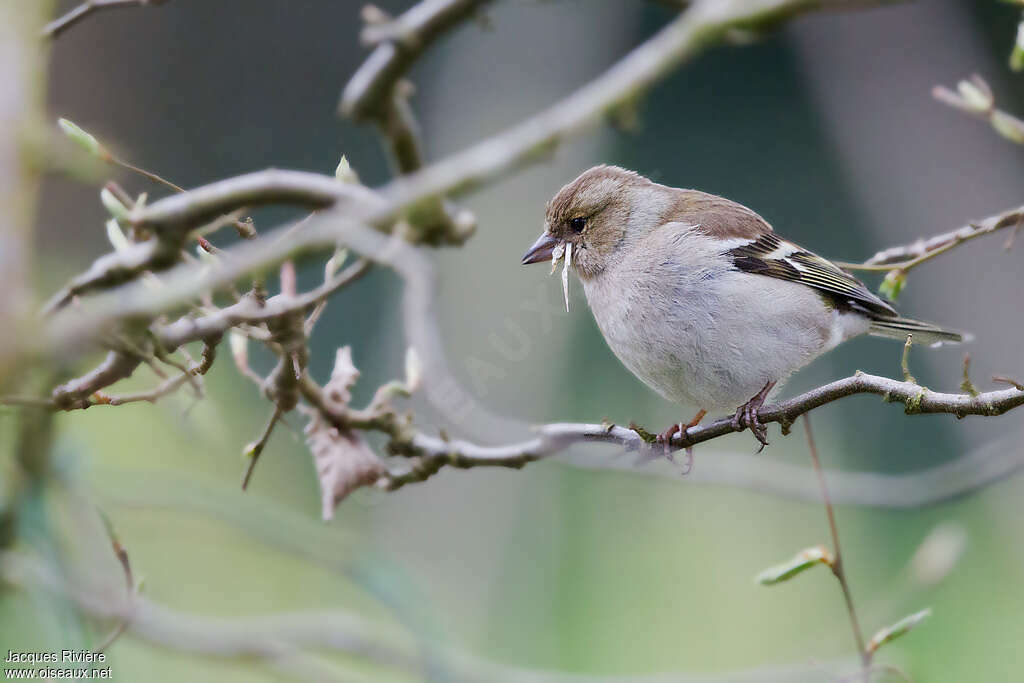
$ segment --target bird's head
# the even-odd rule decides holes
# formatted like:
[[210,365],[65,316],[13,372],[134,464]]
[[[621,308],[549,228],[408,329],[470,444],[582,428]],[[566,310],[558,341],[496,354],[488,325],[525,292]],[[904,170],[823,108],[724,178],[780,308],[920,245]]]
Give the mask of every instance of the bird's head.
[[637,173],[613,166],[602,165],[591,168],[563,187],[547,205],[544,232],[525,254],[522,260],[523,265],[548,261],[571,245],[572,264],[581,278],[587,279],[600,273],[613,258],[629,228],[630,218],[639,197],[645,190],[654,186],[652,182]]

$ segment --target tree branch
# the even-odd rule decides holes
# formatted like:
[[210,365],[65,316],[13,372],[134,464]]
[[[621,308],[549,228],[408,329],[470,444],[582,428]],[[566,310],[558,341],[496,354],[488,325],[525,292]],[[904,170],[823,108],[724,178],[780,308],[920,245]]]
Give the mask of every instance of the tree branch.
[[959,245],[976,238],[1007,228],[1015,228],[1024,222],[1024,205],[974,222],[955,230],[921,239],[909,244],[891,247],[878,252],[861,264],[837,262],[843,268],[854,270],[876,270],[881,271],[898,270],[907,271]]
[[155,327],[153,331],[155,336],[166,350],[171,351],[189,342],[217,338],[232,328],[242,324],[259,324],[296,313],[304,312],[321,304],[335,292],[363,276],[368,270],[368,262],[361,260],[352,264],[316,289],[297,295],[282,293],[260,302],[251,295],[234,304],[199,317],[183,317],[172,323]]
[[367,26],[361,36],[363,43],[378,46],[346,85],[339,104],[340,113],[356,120],[372,120],[381,116],[381,110],[387,107],[395,86],[419,57],[436,39],[471,15],[489,0],[426,0],[415,5],[399,17],[385,23]]
[[[311,610],[265,616],[231,617],[197,616],[152,601],[141,595],[125,596],[122,590],[106,590],[86,582],[65,580],[46,564],[24,555],[9,552],[0,556],[0,577],[17,586],[38,587],[68,598],[84,612],[94,617],[124,620],[127,630],[143,640],[178,651],[217,657],[254,657],[272,664],[287,657],[288,663],[308,663],[308,649],[322,649],[344,653],[387,670],[404,672],[419,678],[428,664],[414,639],[404,634],[341,610]],[[504,666],[447,646],[436,647],[428,665],[444,679],[457,683],[677,683],[714,683],[721,676],[679,673],[620,676],[593,676]],[[729,679],[741,683],[798,683],[822,680],[820,676],[849,670],[846,662],[823,662],[795,667],[756,669],[732,674]],[[307,680],[324,680],[322,673],[303,678]],[[294,676],[295,670],[281,667]]]
[[[339,107],[342,113],[356,120],[375,123],[382,137],[389,156],[398,174],[407,174],[420,170],[424,164],[419,128],[409,103],[412,87],[401,79],[410,66],[433,41],[473,14],[487,0],[429,0],[416,4],[397,19],[368,24],[363,33],[363,42],[378,46],[352,78],[346,87]],[[412,224],[414,234],[409,236],[413,242],[460,244],[471,236],[476,227],[476,219],[467,211],[461,211],[442,198],[436,197],[421,206]]]
[[359,185],[338,182],[335,178],[321,174],[292,170],[268,169],[215,182],[187,192],[169,196],[140,209],[133,209],[129,220],[134,227],[147,228],[158,234],[181,234],[238,208],[276,204],[287,204],[315,209],[322,208],[341,202],[350,201],[380,206],[372,191]]
[[857,614],[843,560],[838,529],[833,505],[829,494],[824,472],[821,464],[813,434],[809,414],[804,413],[805,432],[813,468],[817,477],[826,513],[833,550],[830,561],[826,562],[840,584],[858,654],[861,658],[864,682],[868,683],[871,658],[865,647],[865,642]]
[[[538,427],[538,437],[523,442],[501,446],[482,446],[459,440],[449,441],[420,434],[405,442],[393,441],[389,447],[394,454],[415,458],[411,468],[389,474],[379,485],[393,491],[409,483],[424,481],[445,466],[466,469],[476,467],[497,467],[520,468],[533,461],[554,455],[577,443],[592,442],[615,444],[631,451],[640,451],[654,447],[652,440],[633,429],[612,425],[557,423]],[[959,418],[969,415],[998,415],[1024,404],[1024,390],[1013,388],[970,395],[933,392],[914,383],[859,373],[765,408],[759,414],[761,421],[780,423],[785,434],[797,417],[825,404],[853,395],[867,393],[881,396],[888,402],[902,403],[907,414],[952,414]],[[673,437],[671,449],[685,448],[743,430],[735,426],[731,417],[722,417],[710,423],[689,428],[684,434]]]
[[60,17],[46,25],[42,32],[43,37],[55,38],[94,12],[104,10],[135,6],[140,7],[161,5],[167,0],[87,0]]

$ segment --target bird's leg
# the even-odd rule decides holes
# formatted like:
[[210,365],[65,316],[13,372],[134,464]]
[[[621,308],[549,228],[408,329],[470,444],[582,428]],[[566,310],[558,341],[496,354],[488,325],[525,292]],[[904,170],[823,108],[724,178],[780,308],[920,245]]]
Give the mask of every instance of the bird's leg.
[[746,403],[737,409],[732,422],[734,429],[741,431],[745,428],[749,428],[761,445],[757,452],[760,453],[767,444],[767,428],[760,421],[758,414],[772,388],[777,383],[769,380],[759,392]]

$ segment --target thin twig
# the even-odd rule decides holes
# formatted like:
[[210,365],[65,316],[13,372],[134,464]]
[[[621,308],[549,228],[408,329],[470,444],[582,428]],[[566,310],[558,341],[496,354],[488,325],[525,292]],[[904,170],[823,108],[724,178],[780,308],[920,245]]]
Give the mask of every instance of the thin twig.
[[1024,391],[1024,386],[1021,382],[1011,378],[998,375],[992,377],[993,382],[1008,384],[1020,391]]
[[160,5],[167,0],[87,0],[60,17],[46,25],[42,31],[43,37],[55,38],[95,11],[135,6],[140,7]]
[[[129,557],[127,551],[121,543],[115,532],[111,520],[99,509],[99,514],[103,523],[114,554],[121,566],[124,576],[129,596],[134,597],[136,592],[136,586],[132,571]],[[125,630],[130,619],[127,615],[119,619],[118,624],[102,642],[93,649],[97,652],[102,652],[109,648],[113,643]]]
[[865,647],[865,642],[861,629],[854,604],[851,591],[843,563],[838,530],[835,518],[834,509],[831,501],[814,439],[809,414],[803,414],[804,426],[813,467],[816,472],[827,517],[833,547],[832,560],[829,566],[840,584],[843,594],[859,656],[862,662],[864,679],[867,680],[871,663],[870,656]]
[[263,323],[315,308],[340,289],[357,280],[367,272],[367,267],[362,260],[348,267],[314,290],[295,296],[280,294],[261,302],[249,295],[237,303],[199,317],[184,317],[172,323],[156,326],[152,332],[165,349],[175,349],[188,342],[218,337],[238,325]]
[[260,437],[246,448],[246,454],[250,459],[249,464],[242,479],[242,490],[246,490],[254,471],[256,464],[270,437],[278,421],[282,415],[282,411],[280,407],[275,405],[274,409],[269,420],[261,433]]
[[[343,271],[338,276],[337,281],[339,282],[338,287],[345,286],[361,278],[371,270],[373,262],[368,259],[360,258],[351,264]],[[326,295],[321,298],[307,318],[304,325],[305,333],[307,337],[311,334],[315,326],[326,307],[329,295]]]
[[111,157],[109,161],[113,164],[120,167],[140,175],[155,183],[164,185],[174,191],[180,193],[185,192],[185,189],[151,171],[141,168],[115,157]]
[[862,263],[835,262],[847,270],[883,271],[900,270],[905,272],[970,240],[1008,228],[1016,228],[1024,219],[1024,206],[1014,208],[972,223],[953,231],[918,240],[910,244],[892,247],[880,251]]

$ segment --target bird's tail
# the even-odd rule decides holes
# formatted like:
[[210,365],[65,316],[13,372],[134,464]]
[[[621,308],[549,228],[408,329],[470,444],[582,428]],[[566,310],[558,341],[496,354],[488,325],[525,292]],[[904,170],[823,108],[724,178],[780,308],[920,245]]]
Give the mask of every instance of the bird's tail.
[[974,337],[968,333],[944,329],[929,323],[907,318],[878,316],[872,318],[869,334],[876,336],[904,340],[909,335],[913,335],[912,342],[916,344],[926,344],[930,346],[936,346],[946,343],[952,343],[956,344],[971,341]]

